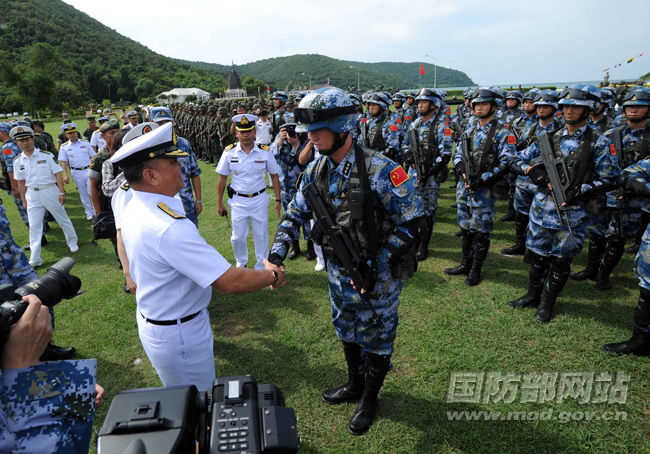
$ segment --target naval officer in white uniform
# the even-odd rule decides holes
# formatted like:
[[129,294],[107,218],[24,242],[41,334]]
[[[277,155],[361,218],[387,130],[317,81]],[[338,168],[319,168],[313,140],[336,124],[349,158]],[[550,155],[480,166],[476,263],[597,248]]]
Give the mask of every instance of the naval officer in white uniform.
[[257,116],[249,114],[235,115],[232,119],[239,142],[228,147],[223,152],[216,169],[219,176],[217,189],[218,213],[223,216],[228,213],[223,203],[223,196],[228,176],[231,175],[231,183],[228,187],[229,204],[232,210],[232,231],[231,240],[237,267],[245,267],[248,262],[248,253],[247,242],[249,221],[252,227],[256,259],[255,269],[264,269],[263,261],[268,255],[269,242],[268,223],[268,212],[269,198],[266,192],[266,174],[270,174],[275,196],[274,209],[279,219],[281,211],[281,196],[279,178],[279,166],[267,146],[255,144]]
[[95,214],[90,197],[90,193],[88,175],[88,169],[92,157],[96,154],[88,141],[79,138],[76,129],[76,123],[69,123],[61,126],[62,130],[69,140],[60,146],[58,159],[63,169],[63,180],[65,184],[69,183],[67,169],[69,166],[72,177],[79,192],[80,196],[85,212],[87,220],[92,220]]
[[136,285],[137,321],[139,334],[144,350],[165,386],[195,384],[199,390],[210,390],[215,379],[213,340],[207,308],[210,301],[213,287],[225,293],[249,293],[270,285],[272,289],[285,284],[283,270],[265,260],[263,270],[252,270],[232,267],[221,255],[201,237],[195,226],[184,214],[182,200],[176,196],[184,184],[180,163],[175,159],[187,154],[177,148],[172,124],[168,123],[125,143],[109,160],[119,165],[131,189],[132,194],[120,217],[121,236],[129,263],[130,273]]

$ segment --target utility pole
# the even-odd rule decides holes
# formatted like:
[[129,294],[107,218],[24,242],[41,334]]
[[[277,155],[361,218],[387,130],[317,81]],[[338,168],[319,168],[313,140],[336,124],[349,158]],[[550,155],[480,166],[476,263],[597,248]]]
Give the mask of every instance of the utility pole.
[[435,58],[427,54],[425,54],[425,57],[432,59],[434,62],[434,88],[437,88],[437,63]]

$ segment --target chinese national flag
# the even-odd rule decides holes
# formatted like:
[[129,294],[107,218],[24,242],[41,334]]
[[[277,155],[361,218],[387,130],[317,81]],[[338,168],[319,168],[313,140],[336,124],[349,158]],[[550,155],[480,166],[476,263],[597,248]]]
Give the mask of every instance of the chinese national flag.
[[420,68],[420,75],[425,75],[425,73],[423,65],[421,63]]
[[267,92],[270,92],[270,85],[267,85]]
[[395,188],[396,187],[397,187],[409,179],[409,177],[402,167],[400,165],[390,172],[390,177],[391,181]]

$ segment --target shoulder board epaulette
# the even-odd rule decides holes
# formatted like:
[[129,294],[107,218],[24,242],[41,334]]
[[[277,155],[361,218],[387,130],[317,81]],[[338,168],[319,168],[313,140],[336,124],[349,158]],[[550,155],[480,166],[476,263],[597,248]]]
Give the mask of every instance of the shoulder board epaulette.
[[170,208],[165,203],[161,202],[156,205],[163,211],[170,216],[175,219],[182,219],[186,217],[174,211]]
[[39,149],[39,150],[41,153],[53,155],[53,153],[47,150],[43,150]]
[[126,190],[130,189],[130,184],[127,182],[123,183],[120,187],[121,189],[126,191]]
[[227,151],[233,148],[235,144],[230,144],[232,145],[227,145],[229,146],[225,147],[224,151]]
[[69,140],[65,142],[61,145],[66,145],[71,142],[70,141],[70,140]]
[[94,135],[101,132],[98,128],[97,130],[93,131],[92,135]]
[[266,151],[270,150],[269,149],[269,146],[262,144],[261,144],[257,146],[260,146],[258,147]]

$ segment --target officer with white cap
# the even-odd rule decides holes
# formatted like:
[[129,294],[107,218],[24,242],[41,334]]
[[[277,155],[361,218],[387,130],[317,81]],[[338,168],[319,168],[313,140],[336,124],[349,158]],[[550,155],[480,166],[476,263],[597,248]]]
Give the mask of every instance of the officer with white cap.
[[218,213],[223,216],[228,214],[223,202],[223,196],[228,176],[231,175],[231,183],[228,187],[229,204],[232,210],[232,231],[231,242],[238,267],[245,267],[248,262],[248,253],[247,242],[249,222],[252,226],[256,258],[255,270],[264,268],[263,260],[268,254],[269,243],[268,224],[268,212],[269,198],[266,192],[266,173],[270,174],[275,195],[274,208],[279,219],[281,210],[281,193],[279,179],[279,167],[268,147],[255,144],[256,133],[255,124],[258,118],[250,114],[239,114],[232,118],[239,142],[225,148],[216,169],[219,176],[217,192]]
[[55,162],[51,153],[41,151],[34,147],[33,130],[26,126],[17,126],[12,129],[10,134],[23,152],[14,159],[14,177],[18,184],[20,194],[28,215],[30,232],[30,263],[33,267],[42,265],[41,254],[41,240],[43,233],[43,220],[46,210],[50,212],[62,229],[71,252],[75,252],[79,249],[77,243],[78,239],[76,233],[63,205],[67,200],[62,176],[63,170],[61,166]]
[[165,386],[194,384],[201,390],[211,389],[215,378],[213,339],[207,310],[213,287],[225,293],[245,293],[255,291],[269,285],[273,288],[285,284],[283,271],[265,260],[265,270],[252,270],[232,267],[221,255],[202,238],[194,224],[185,216],[181,200],[176,196],[184,184],[178,159],[187,154],[178,149],[172,123],[167,123],[126,143],[109,160],[118,164],[131,187],[132,194],[121,218],[121,234],[132,277],[136,285],[137,321],[141,342],[146,353]]
[[63,180],[65,184],[69,183],[67,168],[71,168],[70,172],[77,188],[84,208],[87,220],[92,220],[95,214],[90,197],[90,193],[88,177],[88,169],[92,157],[96,154],[92,147],[86,140],[80,139],[76,129],[76,124],[72,122],[61,126],[61,130],[69,140],[60,146],[58,159],[63,169]]

